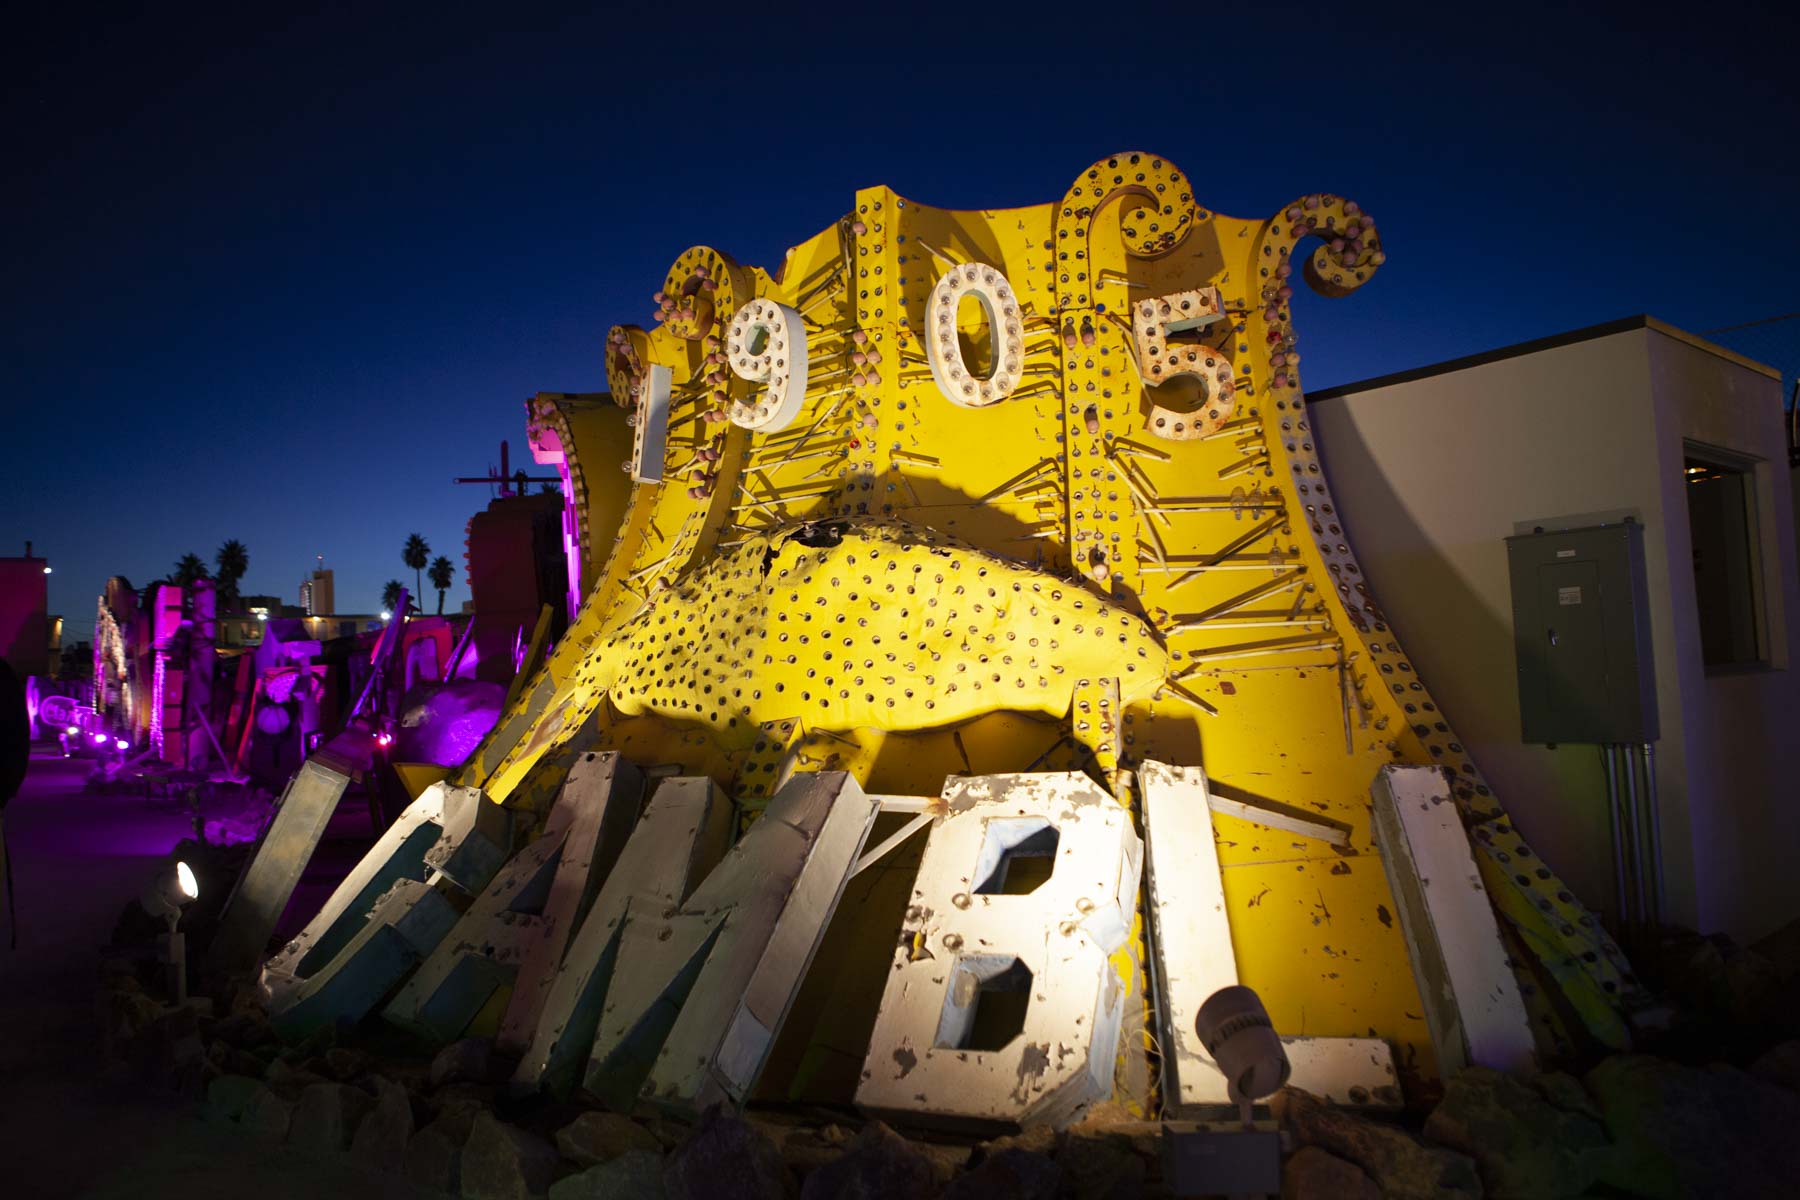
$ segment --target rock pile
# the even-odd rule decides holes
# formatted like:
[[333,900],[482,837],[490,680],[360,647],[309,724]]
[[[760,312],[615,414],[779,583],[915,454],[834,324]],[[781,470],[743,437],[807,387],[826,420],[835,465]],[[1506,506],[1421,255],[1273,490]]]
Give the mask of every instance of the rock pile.
[[[326,1036],[288,1048],[252,1009],[217,1021],[143,1013],[126,998],[115,1009],[138,1026],[125,1041],[185,1086],[202,1081],[206,1117],[322,1155],[343,1156],[432,1192],[476,1200],[1127,1200],[1169,1196],[1160,1171],[1160,1125],[1104,1113],[1063,1132],[1039,1129],[986,1141],[924,1140],[844,1114],[710,1111],[695,1124],[635,1117],[545,1101],[513,1102],[503,1090],[506,1065],[480,1038],[453,1043],[428,1063],[388,1064]],[[1447,1081],[1442,1099],[1420,1124],[1371,1120],[1293,1088],[1274,1096],[1271,1109],[1285,1136],[1285,1200],[1401,1200],[1430,1197],[1551,1200],[1589,1195],[1779,1197],[1800,1196],[1800,1144],[1786,1132],[1800,1125],[1800,1043],[1784,1043],[1765,1052],[1749,1069],[1687,1066],[1646,1055],[1611,1056],[1581,1077],[1555,1073],[1522,1078],[1474,1067]]]

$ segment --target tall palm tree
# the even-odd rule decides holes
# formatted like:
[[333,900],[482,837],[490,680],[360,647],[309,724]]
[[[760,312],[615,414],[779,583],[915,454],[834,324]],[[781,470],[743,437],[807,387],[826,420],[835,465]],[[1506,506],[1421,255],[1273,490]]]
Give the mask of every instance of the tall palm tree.
[[415,570],[415,588],[413,593],[415,597],[422,594],[422,580],[419,573],[426,567],[430,554],[430,545],[420,533],[412,533],[408,537],[403,550],[403,558],[405,565]]
[[447,589],[452,585],[454,574],[454,567],[451,559],[440,555],[434,559],[430,565],[428,573],[438,594],[437,615],[442,616]]
[[391,613],[395,613],[402,593],[404,591],[403,584],[397,580],[388,580],[384,587],[382,595],[382,605],[384,610]]
[[216,554],[217,578],[225,609],[234,612],[239,604],[238,584],[247,570],[247,548],[238,539],[230,539],[221,545]]
[[211,578],[210,572],[204,560],[194,553],[190,552],[181,557],[176,563],[172,579],[175,585],[184,589],[190,588],[194,582]]

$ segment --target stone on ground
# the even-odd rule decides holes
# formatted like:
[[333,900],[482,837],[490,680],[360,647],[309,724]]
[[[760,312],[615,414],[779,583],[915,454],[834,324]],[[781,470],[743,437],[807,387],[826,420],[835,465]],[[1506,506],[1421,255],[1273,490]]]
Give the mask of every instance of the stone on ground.
[[556,1149],[541,1137],[502,1121],[487,1112],[475,1118],[461,1157],[461,1196],[466,1200],[526,1200],[530,1197],[544,1195],[557,1173],[560,1162]]
[[239,1121],[244,1111],[259,1092],[266,1091],[266,1085],[257,1079],[240,1075],[223,1075],[211,1081],[207,1089],[202,1117],[209,1120],[235,1123]]
[[293,1105],[265,1085],[255,1093],[244,1107],[238,1119],[240,1126],[255,1134],[277,1140],[284,1140],[287,1136],[291,1120]]
[[549,1200],[666,1200],[663,1184],[663,1163],[660,1154],[644,1149],[631,1149],[608,1161],[553,1183],[549,1190]]
[[132,1041],[155,1021],[162,1011],[162,1006],[144,991],[135,979],[123,978],[101,993],[99,1000],[99,1017],[103,1056],[108,1059],[123,1057]]
[[970,1146],[918,1141],[914,1141],[912,1146],[931,1163],[938,1184],[947,1184],[968,1165],[971,1155]]
[[1749,1069],[1751,1073],[1759,1078],[1795,1091],[1800,1091],[1800,1039],[1780,1042],[1767,1050],[1752,1063]]
[[1058,1193],[1059,1200],[1136,1200],[1144,1194],[1148,1165],[1135,1149],[1130,1135],[1077,1127],[1064,1133],[1055,1161],[1062,1177]]
[[264,1072],[264,1079],[278,1094],[291,1101],[297,1100],[304,1089],[314,1084],[328,1082],[325,1077],[281,1058],[276,1058],[268,1064]]
[[434,1124],[414,1133],[408,1142],[405,1159],[405,1175],[413,1183],[422,1189],[455,1195],[460,1193],[460,1178],[461,1144]]
[[789,1200],[798,1193],[794,1181],[773,1141],[747,1123],[716,1108],[708,1109],[693,1132],[664,1162],[664,1185],[668,1200]]
[[1800,1177],[1800,1141],[1792,1132],[1800,1126],[1800,1096],[1745,1072],[1723,1066],[1694,1068],[1642,1055],[1618,1055],[1605,1060],[1586,1075],[1586,1084],[1598,1103],[1617,1148],[1600,1180],[1603,1184],[1637,1196],[1654,1197],[1730,1196],[1737,1200],[1759,1197],[1793,1197]]
[[1271,1112],[1300,1146],[1314,1145],[1356,1164],[1374,1180],[1389,1200],[1448,1200],[1459,1197],[1475,1200],[1482,1196],[1481,1182],[1470,1159],[1452,1151],[1424,1146],[1404,1131],[1351,1115],[1307,1092],[1286,1087],[1271,1099]]
[[978,1165],[951,1183],[941,1194],[941,1200],[1054,1200],[1062,1174],[1057,1165],[1046,1153],[1011,1146],[987,1155]]
[[368,1053],[353,1048],[333,1047],[323,1054],[324,1073],[341,1082],[351,1082],[374,1069],[374,1060]]
[[610,1161],[632,1150],[642,1150],[660,1156],[662,1147],[655,1135],[626,1116],[610,1112],[587,1111],[556,1133],[555,1142],[563,1157],[583,1167],[593,1167]]
[[1604,1124],[1604,1118],[1599,1108],[1588,1094],[1578,1079],[1564,1072],[1546,1072],[1531,1076],[1528,1081],[1543,1098],[1556,1108],[1565,1112],[1585,1115],[1597,1123]]
[[211,1030],[212,1035],[239,1047],[246,1048],[269,1044],[277,1040],[265,1014],[259,1010],[246,1010],[233,1013],[215,1022]]
[[224,1074],[261,1077],[266,1065],[252,1054],[223,1039],[216,1039],[208,1046],[207,1059]]
[[822,1167],[834,1162],[848,1151],[854,1137],[839,1124],[829,1123],[817,1129],[783,1127],[763,1125],[752,1122],[753,1126],[771,1138],[787,1167],[801,1180]]
[[447,1045],[433,1057],[429,1077],[433,1087],[463,1081],[478,1083],[488,1083],[493,1070],[492,1041],[486,1038],[465,1038]]
[[349,1149],[353,1158],[379,1170],[397,1172],[404,1168],[409,1141],[413,1132],[413,1116],[410,1098],[402,1086],[380,1076],[372,1078],[375,1089],[373,1104],[357,1126]]
[[1579,1196],[1598,1180],[1610,1156],[1610,1141],[1600,1121],[1584,1113],[1561,1110],[1521,1079],[1487,1068],[1470,1066],[1449,1081],[1442,1101],[1424,1124],[1425,1137],[1474,1158],[1488,1196],[1500,1200],[1543,1200]]
[[802,1200],[925,1200],[936,1192],[937,1178],[931,1162],[904,1138],[878,1120],[865,1126],[843,1154],[808,1175],[801,1192]]
[[1282,1200],[1382,1200],[1382,1191],[1359,1167],[1316,1146],[1305,1146],[1288,1158],[1282,1168]]
[[324,1082],[305,1087],[294,1106],[288,1136],[289,1143],[313,1153],[332,1154],[347,1150],[353,1133],[372,1102],[367,1093],[344,1083]]

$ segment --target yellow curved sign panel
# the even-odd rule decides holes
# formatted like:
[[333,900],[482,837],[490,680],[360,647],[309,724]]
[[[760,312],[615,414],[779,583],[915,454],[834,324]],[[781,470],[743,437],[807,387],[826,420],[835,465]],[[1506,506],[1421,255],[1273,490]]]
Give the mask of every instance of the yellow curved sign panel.
[[[649,327],[615,326],[604,349],[614,408],[534,409],[582,479],[624,469],[634,481],[628,501],[591,484],[574,497],[585,602],[546,666],[457,778],[505,804],[542,809],[533,772],[586,725],[631,761],[712,776],[753,815],[788,770],[849,770],[870,794],[938,795],[947,775],[1084,770],[1137,812],[1133,770],[1145,760],[1200,766],[1234,812],[1295,812],[1343,832],[1333,844],[1232,815],[1218,818],[1218,857],[1240,979],[1260,992],[1283,1033],[1386,1038],[1419,1072],[1431,1072],[1431,1042],[1370,824],[1370,782],[1387,763],[1437,764],[1447,771],[1487,887],[1540,986],[1526,988],[1535,1017],[1575,1012],[1593,1035],[1617,1045],[1629,969],[1607,935],[1525,846],[1377,607],[1338,516],[1308,420],[1289,300],[1301,280],[1330,297],[1355,291],[1385,260],[1381,227],[1348,198],[1303,195],[1262,221],[1226,217],[1202,207],[1190,177],[1160,157],[1132,152],[1094,162],[1056,203],[980,213],[932,209],[879,186],[857,192],[851,212],[764,270],[702,245],[681,253],[654,292]],[[1137,955],[1114,959],[1138,998]],[[582,445],[607,446],[608,462],[577,461]]]

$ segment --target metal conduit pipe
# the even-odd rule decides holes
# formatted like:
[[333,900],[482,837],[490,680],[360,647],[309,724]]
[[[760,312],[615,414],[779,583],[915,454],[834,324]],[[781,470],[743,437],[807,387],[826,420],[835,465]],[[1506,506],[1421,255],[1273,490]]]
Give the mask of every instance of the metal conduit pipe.
[[1600,750],[1605,779],[1612,847],[1612,864],[1615,904],[1614,921],[1620,931],[1629,925],[1631,916],[1627,900],[1623,818],[1615,745],[1602,743]]
[[1630,747],[1622,745],[1618,747],[1624,766],[1626,800],[1629,824],[1630,863],[1632,875],[1633,927],[1639,927],[1644,923],[1647,911],[1642,849],[1644,845],[1643,813],[1640,798],[1636,756]]
[[1664,916],[1664,885],[1660,820],[1653,743],[1645,742],[1642,747],[1644,770],[1648,832],[1649,874],[1651,901],[1648,920],[1653,929],[1661,929]]

